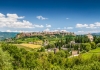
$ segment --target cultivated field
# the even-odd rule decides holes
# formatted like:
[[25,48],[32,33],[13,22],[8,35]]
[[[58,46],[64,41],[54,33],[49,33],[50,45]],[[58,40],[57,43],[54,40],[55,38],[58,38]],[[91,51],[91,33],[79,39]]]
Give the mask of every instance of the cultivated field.
[[28,48],[32,48],[32,49],[36,48],[40,48],[41,46],[42,45],[38,45],[30,44],[14,44],[20,48],[26,48],[24,47]]

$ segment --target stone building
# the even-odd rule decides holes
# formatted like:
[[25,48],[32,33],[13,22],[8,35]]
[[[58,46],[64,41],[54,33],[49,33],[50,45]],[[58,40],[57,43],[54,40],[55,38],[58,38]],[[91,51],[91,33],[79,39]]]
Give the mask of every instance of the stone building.
[[92,42],[93,41],[93,37],[90,33],[86,35],[90,40]]

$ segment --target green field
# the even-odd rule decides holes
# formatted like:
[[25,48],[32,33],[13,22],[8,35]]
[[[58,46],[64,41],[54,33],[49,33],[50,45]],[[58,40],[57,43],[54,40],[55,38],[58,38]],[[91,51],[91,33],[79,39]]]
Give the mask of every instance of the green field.
[[89,52],[81,54],[84,59],[86,59],[90,58],[93,54],[100,55],[100,48],[99,47],[93,50],[90,50]]
[[100,53],[100,48],[99,47],[93,50],[90,50],[89,53]]

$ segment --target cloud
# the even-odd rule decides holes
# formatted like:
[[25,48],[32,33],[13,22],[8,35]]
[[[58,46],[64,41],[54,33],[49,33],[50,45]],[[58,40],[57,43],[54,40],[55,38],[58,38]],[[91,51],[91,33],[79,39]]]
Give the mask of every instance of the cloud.
[[55,29],[57,30],[51,30],[48,28],[47,28],[43,31],[46,32],[68,32],[68,31],[64,29],[60,30]]
[[86,24],[78,24],[80,23],[76,24],[76,28],[88,27],[88,25]]
[[83,31],[77,31],[80,32],[85,32]]
[[42,25],[38,25],[34,24],[34,27],[41,28],[45,27]]
[[49,32],[51,30],[48,28],[43,31]]
[[11,30],[6,30],[6,32],[31,32],[31,31],[19,30],[13,30],[15,31]]
[[96,22],[93,24],[76,24],[76,28],[86,28],[95,29],[100,27],[100,22]]
[[36,18],[40,20],[45,20],[49,18],[45,18],[42,16],[37,16]]
[[92,33],[96,33],[100,32],[100,22],[94,22],[96,23],[88,24],[76,24],[76,28],[83,28],[83,30],[80,30],[75,33],[79,34],[83,34]]
[[64,29],[67,29],[67,27],[64,27]]
[[93,24],[96,25],[94,26],[100,27],[100,22],[97,22]]
[[29,28],[37,28],[35,27],[41,28],[45,26],[42,25],[32,24],[32,23],[26,20],[22,20],[24,19],[24,16],[19,16],[16,14],[11,14],[7,13],[5,16],[4,14],[0,13],[0,28],[14,28],[12,29],[17,28],[26,28],[24,29]]
[[73,29],[73,27],[65,27],[62,29]]
[[62,32],[62,31],[65,32],[69,32],[66,30],[59,30]]
[[11,30],[6,30],[6,32],[11,32]]
[[51,27],[51,25],[46,24],[46,27]]
[[73,29],[73,27],[67,27],[67,29]]
[[0,27],[4,27],[13,28],[33,28],[33,24],[31,22],[24,20],[19,20],[25,18],[22,16],[20,17],[16,14],[9,14],[5,15],[1,13],[0,14]]
[[96,33],[100,32],[100,30],[88,30],[86,31],[78,31],[74,33],[77,34],[85,34],[92,33]]
[[0,12],[0,17],[5,17],[5,15],[1,13]]
[[58,32],[60,30],[52,30],[52,32]]
[[23,19],[24,17],[25,16],[18,17],[18,15],[16,14],[9,14],[8,12],[7,16],[8,18],[19,19]]
[[65,18],[68,20],[70,18]]

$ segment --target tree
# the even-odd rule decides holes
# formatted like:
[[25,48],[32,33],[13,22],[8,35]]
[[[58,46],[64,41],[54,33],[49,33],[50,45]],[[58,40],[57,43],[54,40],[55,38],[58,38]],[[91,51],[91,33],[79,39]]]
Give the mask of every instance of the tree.
[[83,43],[80,45],[80,49],[81,51],[86,50],[88,52],[90,49],[91,51],[91,44],[89,43]]
[[96,45],[95,42],[91,42],[90,45],[91,43],[91,48],[94,49],[96,49]]
[[85,50],[87,51],[91,50],[91,46],[88,42],[87,44],[86,42],[85,47],[86,45]]

